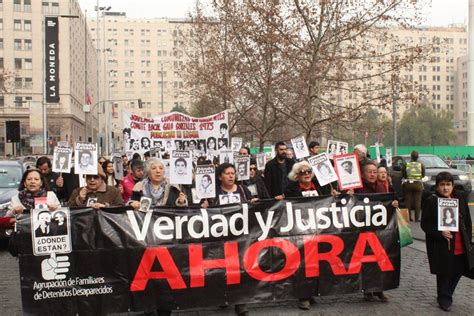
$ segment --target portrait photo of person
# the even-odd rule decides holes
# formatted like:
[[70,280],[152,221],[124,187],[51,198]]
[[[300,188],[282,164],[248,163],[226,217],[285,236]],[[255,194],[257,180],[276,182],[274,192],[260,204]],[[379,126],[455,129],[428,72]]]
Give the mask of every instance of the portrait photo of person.
[[41,211],[37,214],[37,227],[35,230],[35,237],[41,237],[50,236],[54,233],[51,230],[51,225],[50,227],[51,221],[51,213],[48,209]]
[[217,149],[216,138],[212,137],[209,137],[207,140],[207,149],[208,151],[212,151]]
[[220,133],[219,134],[220,136],[218,137],[223,138],[227,138],[228,136],[228,125],[225,123],[221,123],[219,129]]
[[200,184],[198,188],[200,195],[205,195],[209,194],[213,192],[213,182],[211,176],[208,174],[204,174],[201,178]]
[[228,139],[226,138],[219,138],[218,141],[218,149],[221,150],[227,150],[228,148]]
[[161,151],[163,147],[162,141],[154,140],[153,143],[153,147],[156,148],[157,151]]
[[142,137],[140,143],[141,141],[141,149],[144,150],[149,150],[151,146],[150,139],[147,137]]
[[130,139],[129,144],[130,142],[130,150],[135,151],[141,150],[140,149],[140,143],[138,139],[137,140],[133,139]]
[[75,171],[76,174],[96,174],[97,172],[97,160],[96,162],[93,154],[92,151],[88,150],[89,149],[85,149],[83,150],[78,150],[77,160]]
[[56,172],[70,172],[70,163],[69,159],[70,155],[68,152],[61,151],[57,151],[56,153],[55,151],[55,158],[53,171]]
[[326,162],[320,162],[316,167],[316,172],[320,174],[323,178],[328,178],[332,177],[333,174],[330,168],[327,164]]
[[197,147],[197,144],[195,140],[190,140],[189,143],[189,150],[190,150],[194,151]]
[[187,161],[183,158],[179,158],[175,160],[175,173],[179,176],[186,176],[187,174]]
[[334,142],[329,144],[328,154],[331,155],[336,155],[337,153],[337,143]]
[[345,145],[341,145],[339,148],[339,154],[347,154],[347,147]]
[[[123,131],[123,143],[124,145],[129,144],[129,143],[131,136],[131,128],[124,128]],[[129,148],[124,148],[124,150],[126,150]]]
[[67,216],[65,212],[58,210],[54,212],[53,217],[51,224],[51,228],[53,233],[53,235],[67,235]]
[[140,206],[139,211],[144,212],[148,212],[150,209],[152,203],[152,199],[151,198],[143,197],[140,200]]
[[189,141],[185,140],[182,142],[183,150],[189,150]]
[[455,217],[455,213],[453,209],[449,207],[447,207],[443,209],[442,220],[442,226],[446,227],[450,227],[452,228],[457,227],[457,222]]
[[182,141],[180,140],[175,140],[174,142],[175,146],[175,150],[181,150],[183,149],[182,145]]
[[341,163],[342,170],[347,174],[350,175],[352,175],[354,170],[352,161],[345,161]]
[[206,140],[202,139],[199,139],[197,142],[197,147],[198,151],[201,156],[204,156],[206,152]]

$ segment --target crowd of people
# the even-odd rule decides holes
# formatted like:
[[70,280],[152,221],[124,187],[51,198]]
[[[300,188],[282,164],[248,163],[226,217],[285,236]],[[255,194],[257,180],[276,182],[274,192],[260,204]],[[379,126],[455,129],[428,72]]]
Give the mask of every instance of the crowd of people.
[[[196,200],[192,191],[195,185],[171,184],[166,175],[166,167],[163,160],[145,155],[143,161],[138,153],[130,161],[127,155],[122,155],[123,171],[122,180],[117,179],[112,161],[100,156],[96,175],[86,175],[82,187],[80,176],[75,174],[58,174],[51,171],[51,160],[47,157],[42,157],[37,160],[36,168],[29,169],[23,175],[18,194],[12,198],[11,206],[6,218],[2,218],[0,222],[1,227],[11,227],[15,221],[15,215],[35,207],[35,198],[42,197],[47,198],[47,205],[50,211],[56,210],[61,204],[70,207],[91,207],[95,209],[128,205],[137,210],[166,206],[181,207],[199,206],[204,208],[233,203],[252,203],[264,199],[282,200],[286,198],[328,195],[337,196],[341,194],[372,194],[393,192],[387,168],[384,164],[379,164],[368,156],[366,147],[361,144],[354,147],[354,151],[357,155],[362,179],[362,187],[354,190],[340,190],[336,181],[321,186],[310,164],[306,159],[295,160],[293,153],[284,142],[276,142],[275,147],[275,157],[266,163],[263,172],[258,170],[256,158],[251,156],[249,148],[242,147],[238,154],[250,156],[250,180],[238,180],[236,167],[227,161],[221,164],[201,158],[197,159],[196,165],[216,165],[215,182],[210,177],[205,178],[203,186],[215,185],[215,197]],[[412,152],[412,161],[403,166],[403,175],[408,207],[415,209],[415,221],[421,220],[421,227],[426,232],[428,253],[431,272],[437,275],[438,298],[439,306],[444,310],[449,310],[452,302],[452,295],[461,275],[471,268],[467,260],[468,253],[471,249],[471,220],[465,198],[455,192],[453,177],[448,173],[440,173],[436,180],[436,194],[430,195],[422,205],[421,200],[422,185],[421,180],[424,175],[424,167],[417,161],[418,153]],[[458,233],[437,230],[437,197],[457,198],[460,202],[459,218],[455,219],[462,224]],[[388,302],[388,297],[382,292],[374,292],[364,291],[364,300],[371,301],[378,299],[383,302]],[[307,144],[311,157],[320,154],[321,145],[314,141]],[[298,307],[305,310],[310,309],[312,297],[300,299]],[[236,311],[240,316],[249,313],[244,305],[237,305]],[[344,172],[353,172],[353,165],[346,163],[342,165]],[[217,142],[213,139],[207,142],[207,147],[215,147]],[[393,200],[392,207],[399,207],[399,201]],[[163,316],[171,311],[158,311]]]

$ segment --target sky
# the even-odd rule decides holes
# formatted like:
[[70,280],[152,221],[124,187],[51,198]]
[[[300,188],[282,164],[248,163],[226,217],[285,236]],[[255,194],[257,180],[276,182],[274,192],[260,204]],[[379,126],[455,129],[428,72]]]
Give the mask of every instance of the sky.
[[[111,11],[126,12],[128,17],[139,18],[160,18],[164,17],[171,18],[186,18],[188,13],[194,6],[195,0],[99,0],[99,6],[112,6]],[[446,26],[450,24],[467,24],[468,10],[468,0],[432,0],[431,8],[427,8],[424,11],[426,15],[426,21],[425,25],[436,26]],[[97,0],[79,0],[82,10],[87,9],[89,15],[96,15],[94,10]]]

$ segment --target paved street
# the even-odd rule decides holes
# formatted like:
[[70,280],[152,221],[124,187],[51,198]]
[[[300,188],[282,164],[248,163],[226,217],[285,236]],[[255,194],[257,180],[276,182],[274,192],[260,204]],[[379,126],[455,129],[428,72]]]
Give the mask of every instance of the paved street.
[[[402,270],[400,288],[387,292],[390,299],[390,303],[372,302],[365,302],[360,294],[316,298],[317,302],[308,312],[297,309],[295,302],[273,303],[253,305],[249,305],[250,315],[345,315],[349,313],[353,315],[404,315],[441,315],[446,314],[437,307],[435,296],[436,290],[435,277],[429,273],[425,247],[423,240],[415,240],[414,244],[402,249]],[[5,251],[0,251],[0,274],[2,278],[0,285],[0,315],[22,315],[17,260]],[[474,281],[462,278],[455,293],[451,315],[472,315],[474,311]],[[204,315],[234,315],[233,308],[223,309],[173,313],[181,316]],[[419,227],[413,227],[414,237],[420,239],[424,237]]]

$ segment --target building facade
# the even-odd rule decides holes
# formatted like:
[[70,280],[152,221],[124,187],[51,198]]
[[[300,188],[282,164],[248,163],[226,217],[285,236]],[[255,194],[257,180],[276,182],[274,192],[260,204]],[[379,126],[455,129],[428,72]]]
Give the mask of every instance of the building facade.
[[184,34],[189,28],[189,23],[183,20],[159,19],[146,19],[128,18],[125,13],[117,12],[102,12],[99,18],[90,19],[88,25],[100,52],[100,90],[101,100],[111,100],[104,103],[112,131],[109,135],[111,140],[110,151],[120,151],[122,147],[123,111],[130,112],[146,117],[150,117],[169,112],[173,107],[178,106],[189,108],[190,102],[186,94],[183,80],[180,75],[180,71],[186,61],[184,46]]
[[[79,142],[88,140],[95,141],[98,130],[97,108],[86,114],[83,107],[87,99],[92,103],[97,85],[96,65],[97,53],[87,27],[87,22],[77,0],[65,1],[53,1],[13,0],[11,1],[0,1],[0,71],[3,75],[3,82],[0,100],[0,156],[12,154],[15,146],[15,155],[40,154],[45,152],[43,146],[32,147],[30,143],[30,119],[35,120],[42,116],[42,112],[46,107],[48,148],[46,152],[50,153],[57,141]],[[59,103],[45,104],[43,95],[45,78],[44,73],[44,20],[45,16],[58,16],[59,30]],[[21,129],[21,142],[15,145],[6,143],[5,121],[19,120]]]

